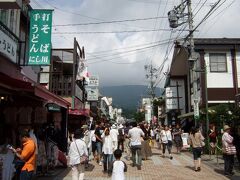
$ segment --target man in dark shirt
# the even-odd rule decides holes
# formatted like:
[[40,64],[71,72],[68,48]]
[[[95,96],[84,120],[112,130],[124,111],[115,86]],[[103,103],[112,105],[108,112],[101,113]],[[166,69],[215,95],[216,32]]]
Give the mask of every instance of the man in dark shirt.
[[96,142],[95,147],[96,145],[97,155],[97,162],[100,164],[98,165],[102,165],[102,162],[99,160],[101,160],[102,150],[102,144],[103,142],[101,136],[103,130],[102,129],[101,124],[99,121],[96,126],[95,132]]

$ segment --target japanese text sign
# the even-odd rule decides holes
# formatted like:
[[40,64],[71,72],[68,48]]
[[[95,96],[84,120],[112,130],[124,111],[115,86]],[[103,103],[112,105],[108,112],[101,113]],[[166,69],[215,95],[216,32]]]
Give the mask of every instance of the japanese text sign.
[[0,53],[1,53],[8,57],[12,62],[16,63],[17,61],[17,49],[18,47],[17,42],[12,39],[6,34],[1,30],[0,31]]
[[89,79],[88,86],[99,86],[99,77],[97,76],[90,76]]
[[52,19],[52,10],[32,10],[30,13],[30,27],[29,48],[29,55],[28,64],[31,65],[50,65],[51,45],[51,39]]

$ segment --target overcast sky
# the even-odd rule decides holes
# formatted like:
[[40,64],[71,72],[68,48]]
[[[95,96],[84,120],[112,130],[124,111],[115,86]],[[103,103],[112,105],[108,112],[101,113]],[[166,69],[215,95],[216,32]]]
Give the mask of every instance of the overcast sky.
[[[168,11],[180,4],[181,0],[66,0],[31,0],[31,4],[33,8],[42,9],[54,9],[52,38],[53,48],[73,48],[73,38],[76,37],[80,45],[85,47],[86,59],[85,63],[88,68],[90,75],[98,75],[100,78],[100,86],[123,85],[148,85],[149,81],[146,78],[146,72],[143,66],[153,64],[154,68],[161,69],[161,65],[164,64],[162,71],[158,72],[157,84],[161,87],[164,83],[164,77],[171,62],[173,48],[172,47],[173,43],[171,39],[183,37],[188,33],[179,31],[186,25],[183,25],[172,32],[169,26],[167,15]],[[240,5],[240,0],[221,0],[219,8],[199,27],[198,31],[194,33],[194,37],[213,37],[240,38],[240,13],[239,9]],[[204,16],[218,0],[192,0],[192,6],[195,26],[201,21]],[[135,20],[136,21],[129,21],[113,23],[99,23],[100,22],[118,21],[125,20]],[[86,24],[75,26],[70,24]],[[78,32],[78,34],[69,34],[72,32]],[[149,19],[148,18],[160,17],[156,19]],[[64,31],[65,34],[56,34]],[[147,18],[148,20],[138,20]],[[88,24],[98,22],[98,24]],[[60,25],[69,25],[67,26],[58,26]],[[127,31],[136,31],[134,32],[125,32]]]

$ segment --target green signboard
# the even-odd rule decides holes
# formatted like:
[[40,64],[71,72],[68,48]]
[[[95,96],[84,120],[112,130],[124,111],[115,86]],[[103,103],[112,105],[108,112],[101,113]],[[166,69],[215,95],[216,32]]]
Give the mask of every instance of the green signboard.
[[50,65],[51,45],[51,39],[52,19],[52,10],[31,10],[30,13],[30,26],[29,47],[29,54],[28,65]]
[[57,105],[52,103],[49,103],[48,105],[47,103],[47,107],[49,111],[61,112],[59,111],[61,111],[60,106]]

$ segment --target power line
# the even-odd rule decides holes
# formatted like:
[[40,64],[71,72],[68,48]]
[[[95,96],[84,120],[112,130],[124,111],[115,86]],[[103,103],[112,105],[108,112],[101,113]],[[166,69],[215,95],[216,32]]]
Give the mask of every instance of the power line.
[[[168,49],[168,53],[165,54],[165,57],[163,63],[159,66],[158,71],[160,71],[159,75],[160,73],[161,75],[163,68],[164,67],[162,67],[167,60],[170,54],[170,51],[171,53],[173,46],[174,48],[174,43],[173,43],[169,51]],[[180,40],[182,39],[180,38],[179,40],[180,35],[184,32],[183,29],[184,31],[187,27],[187,23],[185,26],[186,27],[181,27],[181,29],[177,36],[175,37],[175,41]]]
[[[227,9],[231,7],[236,1],[237,0],[233,0],[230,4],[223,9],[217,14],[213,17],[212,16],[212,21],[214,19],[221,14],[221,16],[223,16]],[[207,30],[201,32],[198,36],[199,38],[200,34],[201,34],[208,31],[213,27],[214,27],[214,26],[216,23],[220,18],[218,19],[216,19]],[[205,23],[204,27],[206,25]]]
[[[164,57],[163,62],[161,65],[162,65],[162,67],[159,74],[161,75],[161,72],[164,67],[165,62],[166,62],[170,52],[172,50],[171,48],[169,52],[170,41],[169,41],[167,46],[166,53]],[[173,28],[170,34],[170,38],[168,39],[171,39],[173,32]],[[158,72],[159,70],[161,66],[158,68]],[[175,0],[174,1],[175,3]]]
[[[39,7],[43,9],[45,8],[36,0],[31,1]],[[60,37],[62,37],[66,40],[70,42],[70,40],[68,40],[65,36],[61,35]],[[52,20],[53,25],[51,26],[54,27],[55,25],[54,20]],[[56,28],[53,30],[58,31]]]
[[[144,51],[154,47],[157,46],[163,45],[167,43],[167,42],[163,43],[160,43],[156,45],[146,47],[142,48],[134,49],[136,50],[131,50],[120,53],[113,54],[113,56],[124,54],[127,54],[129,57],[129,53],[136,53],[136,51]],[[121,57],[117,57],[105,60],[96,61],[88,63],[88,64],[92,64],[102,62],[109,61],[113,59],[116,59],[124,57],[122,55]],[[87,59],[87,61],[91,60],[92,59]],[[97,59],[101,58],[103,57],[100,57]]]
[[[160,83],[163,78],[161,75],[164,67],[165,67],[165,63],[168,61],[168,57],[170,54],[174,45],[174,42],[172,45],[169,51],[170,43],[170,42],[169,40],[167,47],[163,62],[162,62],[157,71],[158,71],[159,75],[157,79],[158,79],[160,76],[160,79],[157,83],[157,80],[156,81],[154,84],[154,88],[156,88],[156,86]],[[182,28],[179,33],[175,39],[176,41],[177,39],[183,31],[184,31],[186,27],[184,28]],[[172,29],[170,36],[170,40],[172,35],[173,31],[173,30]],[[165,9],[167,5],[168,4],[166,4]],[[175,0],[174,1],[175,3]],[[165,10],[164,11],[165,13]]]
[[[160,5],[161,5],[161,1],[158,2],[157,17],[159,15]],[[154,25],[154,31],[156,28],[157,20],[156,18]],[[152,51],[152,54],[149,59],[150,59],[151,61],[151,62],[152,64],[152,60],[151,59],[152,59],[154,48]],[[154,39],[154,34],[153,32],[151,39],[152,42]],[[146,59],[146,63],[147,61],[148,59]]]
[[[193,30],[189,33],[185,39],[185,41],[192,35],[194,31],[196,31],[197,28],[205,21],[206,21],[206,19],[210,17],[212,13],[212,12],[221,1],[222,0],[217,0],[219,1],[215,3],[209,11],[204,17]],[[225,2],[227,0],[223,1]]]
[[[114,62],[110,60],[112,60],[111,58],[108,62],[115,64],[122,65],[126,65],[133,64],[140,63],[145,60],[145,59],[134,61],[136,62],[127,62],[129,63],[125,62],[127,63],[119,62]],[[123,57],[118,57],[121,58]],[[134,55],[133,53],[132,55]],[[143,52],[142,51],[142,53],[143,53]]]
[[[186,40],[190,35],[191,37],[191,34],[195,31],[196,31],[197,28],[208,18],[209,18],[210,15],[211,17],[212,12],[213,14],[216,9],[214,8],[219,4],[221,0],[218,1],[218,2],[214,4],[214,5],[210,10],[204,17],[200,22],[193,30],[193,31],[190,32],[185,39],[186,42]],[[164,61],[162,65],[159,67],[161,68],[160,72],[162,72],[164,65],[164,63],[167,61]],[[200,11],[200,8],[201,10],[204,4],[205,6],[206,0],[205,1],[202,5],[198,10],[196,14]],[[159,81],[156,85],[162,80],[162,77],[160,81],[159,79]],[[226,0],[222,3],[223,4]],[[200,4],[200,1],[199,2]],[[185,27],[186,29],[186,26]]]
[[[86,31],[70,32],[54,32],[51,34],[104,34],[119,33],[138,33],[151,32],[166,31],[171,31],[171,29],[147,29],[143,30],[138,30],[122,31]],[[180,31],[178,30],[173,30],[176,31]],[[188,31],[187,29],[186,31]]]
[[[148,49],[153,48],[158,46],[163,45],[169,42],[162,42],[164,43],[159,43],[154,45],[143,47],[144,48],[139,48],[131,50],[121,52],[112,54],[110,55],[101,56],[101,58],[104,57],[114,56],[124,54],[131,52],[132,52]],[[91,58],[93,59],[88,59],[88,62],[90,60],[94,60],[97,58]]]
[[[144,3],[144,4],[158,4],[158,2],[157,1],[149,1],[149,0],[144,1],[142,0],[141,2],[140,0],[127,0],[132,2],[136,2],[136,3]],[[169,4],[169,6],[171,6],[174,5],[174,3]],[[165,0],[169,2],[170,1],[171,2],[170,0]],[[192,3],[192,4],[197,4],[197,3]],[[172,2],[174,2],[172,1]]]
[[207,1],[207,0],[204,1],[204,2],[198,10],[193,17],[194,18],[199,12],[203,7]]
[[[168,56],[169,58],[170,53],[172,50],[174,46],[174,43],[173,43],[169,51],[168,50],[168,54],[166,54],[165,58],[161,65],[160,65],[158,69],[159,75],[162,75],[162,72],[166,62],[168,61]],[[186,29],[188,25],[186,24],[185,26],[181,27],[181,30],[175,38],[175,42],[176,40],[180,40],[178,39],[183,32],[185,31],[182,31]],[[160,79],[159,80],[155,85],[156,86],[161,82],[164,76],[159,76]]]
[[[92,17],[82,14],[66,10],[58,7],[50,3],[46,0],[43,0],[43,1],[56,10],[58,10],[60,12],[70,14],[76,15],[86,18],[95,20],[104,22],[105,20],[98,18]],[[127,24],[121,23],[117,23],[120,25],[122,25],[132,27],[138,27],[136,26],[131,26]],[[140,28],[139,26],[138,28]]]
[[200,4],[202,0],[199,0],[197,4],[193,10],[193,13],[195,11]]
[[[100,51],[89,53],[86,54],[95,55],[99,55],[108,53],[112,51],[116,51],[124,49],[130,49],[132,48],[144,46],[154,44],[160,43],[173,40],[176,40],[176,38],[171,38],[173,39],[166,39],[159,41],[151,42],[142,44],[134,45],[126,47],[120,48],[112,49],[101,51]],[[178,39],[182,39],[184,38],[180,38]]]
[[[135,52],[131,52],[127,54],[127,55],[115,57],[107,59],[103,59],[101,57],[97,59],[101,59],[103,60],[100,60],[92,62],[85,62],[89,65],[90,64],[93,64],[105,62],[108,62],[115,63],[110,60],[112,60],[122,58],[126,56],[128,57],[132,55],[135,55],[137,53]],[[137,52],[140,53],[145,53],[143,52],[147,50],[142,50],[142,52]],[[117,64],[116,62],[115,64]]]
[[160,19],[164,19],[168,17],[149,17],[147,18],[142,18],[130,19],[120,20],[104,21],[98,22],[84,23],[68,24],[63,24],[53,25],[57,27],[58,26],[64,27],[65,26],[81,26],[92,25],[107,24],[118,23],[125,22],[129,22],[144,21],[151,20]]

